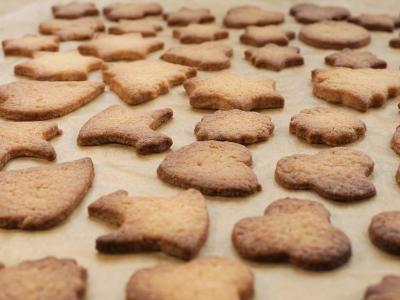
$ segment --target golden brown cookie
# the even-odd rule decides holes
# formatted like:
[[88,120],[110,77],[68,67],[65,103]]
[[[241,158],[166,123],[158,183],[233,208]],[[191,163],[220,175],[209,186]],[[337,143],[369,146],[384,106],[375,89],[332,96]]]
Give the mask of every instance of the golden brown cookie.
[[357,110],[365,112],[371,107],[379,107],[385,104],[388,98],[392,98],[400,94],[400,71],[396,70],[368,69],[332,68],[334,69],[317,69],[312,71],[313,95],[319,98],[332,103],[339,104],[353,108]]
[[154,131],[160,126],[171,119],[173,115],[172,109],[167,108],[149,112],[135,111],[118,105],[114,105],[97,114],[87,121],[81,129],[79,133],[77,141],[80,146],[94,146],[103,144],[114,143],[122,144],[134,147],[139,154],[146,154],[162,152],[170,148],[172,144],[172,139],[165,135]]
[[100,59],[81,55],[78,51],[72,50],[73,51],[57,52],[51,52],[41,51],[35,52],[32,59],[22,63],[15,65],[14,70],[15,75],[25,76],[36,80],[55,81],[82,81],[87,80],[88,74],[89,72],[100,69],[103,63]]
[[47,257],[43,259],[24,261],[15,266],[10,267],[0,268],[0,299],[17,300],[36,300],[40,299],[63,300],[80,300],[84,299],[87,282],[87,273],[85,269],[79,265],[72,259],[60,259],[53,257]]
[[213,141],[194,142],[175,151],[168,153],[157,169],[158,177],[165,182],[177,186],[184,188],[194,188],[207,195],[232,197],[245,196],[261,190],[261,187],[256,176],[250,167],[252,163],[252,159],[251,152],[245,147],[236,143]]
[[233,49],[229,46],[220,42],[210,41],[212,42],[207,42],[197,45],[188,45],[176,47],[173,47],[166,51],[160,58],[168,62],[190,66],[205,71],[214,71],[224,69],[230,67],[230,60],[233,55]]
[[90,158],[84,158],[79,160],[39,167],[35,167],[4,172],[0,172],[0,212],[0,227],[8,229],[39,230],[43,230],[57,225],[66,219],[84,198],[92,183],[94,175],[93,163]]
[[67,19],[74,19],[89,16],[95,16],[99,15],[99,11],[96,7],[94,3],[88,2],[80,2],[72,1],[72,2],[62,5],[63,4],[51,6],[51,8],[53,15],[56,18]]
[[372,243],[379,248],[391,254],[400,255],[400,211],[387,211],[378,214],[374,216],[370,224],[369,229],[369,236]]
[[397,37],[393,37],[395,38],[390,39],[389,44],[390,47],[395,48],[400,48],[400,35]]
[[250,26],[246,27],[244,33],[240,37],[240,41],[245,44],[257,47],[265,46],[267,44],[271,43],[279,45],[284,46],[288,45],[289,41],[295,38],[295,34],[293,31],[287,30],[280,26],[270,25],[268,26]]
[[284,198],[275,201],[266,208],[263,216],[255,217],[249,217],[242,219],[235,224],[232,235],[232,240],[236,249],[242,257],[253,260],[279,262],[286,261],[302,268],[314,270],[328,270],[336,268],[347,262],[351,255],[351,246],[349,238],[343,232],[332,225],[330,221],[330,214],[324,206],[316,201],[304,200],[293,198]]
[[369,44],[371,39],[369,32],[361,26],[341,21],[322,21],[302,27],[299,34],[299,39],[308,45],[319,48],[328,49],[360,48]]
[[160,95],[168,93],[171,87],[182,84],[186,79],[196,75],[196,69],[160,61],[149,61],[141,60],[128,63],[118,63],[106,64],[103,70],[103,79],[110,87],[122,100],[131,105],[136,105],[154,99]]
[[228,110],[231,109],[239,109],[248,111],[253,109],[276,108],[280,108],[284,106],[284,100],[282,96],[276,92],[275,81],[271,79],[238,75],[238,74],[227,72],[223,72],[216,75],[208,77],[190,79],[184,82],[184,87],[189,97],[191,106],[195,108]]
[[140,3],[118,2],[109,5],[103,8],[103,13],[107,19],[113,21],[117,21],[121,19],[131,19],[131,20],[143,18],[147,16],[160,15],[163,9],[159,4],[150,2],[146,3]]
[[145,59],[147,55],[164,47],[164,43],[160,40],[151,38],[143,38],[141,34],[137,33],[128,33],[123,35],[101,34],[92,40],[78,46],[79,52],[84,55],[90,55],[98,57],[105,61],[130,60],[134,60]]
[[333,53],[325,57],[326,64],[336,67],[340,67],[353,68],[355,69],[360,68],[374,68],[379,69],[386,68],[387,64],[384,60],[377,58],[377,56],[368,51],[362,51],[347,49],[345,49],[338,52]]
[[108,28],[108,33],[113,34],[139,33],[144,37],[151,37],[156,36],[159,31],[162,31],[162,26],[155,24],[152,23],[146,20],[120,20],[117,25],[113,25]]
[[174,12],[166,13],[163,16],[164,18],[170,26],[185,26],[190,24],[209,23],[214,21],[215,17],[212,15],[210,10],[205,8],[195,8],[183,7],[178,10]]
[[296,47],[285,46],[281,46],[274,44],[269,44],[265,46],[260,48],[253,48],[245,50],[245,58],[258,68],[264,68],[269,69],[275,71],[279,71],[285,68],[290,67],[302,65],[304,64],[304,60],[300,53],[300,49]]
[[322,107],[316,107],[309,109],[304,109],[298,114],[291,117],[290,126],[290,132],[293,134],[309,143],[316,144],[325,144],[331,146],[337,146],[353,142],[364,136],[366,129],[365,123],[351,114],[334,109]]
[[364,300],[398,300],[400,297],[400,276],[392,275],[384,276],[380,283],[373,285],[369,286],[366,291],[364,295]]
[[301,3],[295,5],[291,7],[290,11],[290,15],[294,16],[297,22],[308,24],[326,20],[336,20],[336,21],[349,19],[350,15],[350,11],[345,8],[337,6],[322,6],[310,3]]
[[173,32],[173,37],[180,40],[179,41],[185,44],[200,43],[228,38],[229,32],[217,25],[211,24],[191,24],[182,28],[174,29]]
[[59,38],[56,36],[46,36],[30,35],[26,35],[19,38],[3,40],[2,43],[4,55],[11,55],[32,57],[35,51],[54,51],[52,52],[58,51],[59,47]]
[[165,264],[136,271],[129,280],[126,287],[126,300],[148,300],[152,299],[173,300],[215,300],[248,300],[252,299],[254,292],[254,278],[252,272],[247,266],[236,260],[226,258],[212,257],[203,257],[184,264]]
[[350,18],[349,21],[360,25],[369,30],[375,31],[379,31],[392,32],[396,28],[400,26],[400,18],[391,16],[387,14],[362,14],[359,16]]
[[7,119],[19,121],[25,121],[46,120],[62,116],[78,109],[82,106],[90,102],[103,93],[105,85],[103,83],[79,81],[72,82],[17,81],[8,84],[0,85],[0,116]]
[[323,150],[313,155],[298,154],[285,157],[279,160],[276,166],[275,173],[275,180],[282,186],[288,189],[301,190],[313,190],[323,197],[329,199],[342,202],[348,202],[361,200],[369,198],[376,194],[375,187],[368,177],[373,171],[374,163],[370,157],[362,152],[348,148],[341,147],[331,149]]
[[224,18],[223,22],[226,27],[235,28],[244,28],[251,25],[260,26],[284,23],[284,14],[280,12],[273,11],[269,11],[265,10],[260,7],[252,5],[242,5],[229,9],[226,14]]
[[100,219],[108,223],[119,226],[116,230],[109,234],[99,237],[96,241],[96,247],[98,251],[111,254],[124,253],[131,253],[147,251],[161,251],[168,255],[183,259],[190,259],[195,257],[207,239],[208,227],[208,214],[205,200],[200,192],[191,189],[170,197],[138,197],[128,196],[128,192],[120,190],[100,198],[89,206],[89,216]]
[[398,126],[397,126],[392,138],[391,143],[391,147],[394,151],[396,153],[399,155],[400,155],[400,125]]
[[274,128],[271,118],[267,115],[256,112],[250,112],[234,109],[233,110],[217,111],[202,118],[200,122],[196,125],[194,130],[197,140],[203,141],[208,140],[226,141],[239,143],[242,144],[251,144],[265,141],[272,135]]

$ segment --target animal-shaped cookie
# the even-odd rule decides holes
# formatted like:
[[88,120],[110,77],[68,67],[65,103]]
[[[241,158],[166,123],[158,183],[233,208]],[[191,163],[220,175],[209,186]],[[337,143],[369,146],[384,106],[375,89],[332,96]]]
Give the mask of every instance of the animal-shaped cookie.
[[360,25],[369,30],[376,31],[392,32],[396,28],[400,26],[400,18],[391,16],[387,14],[362,14],[359,16],[350,18],[349,21]]
[[281,95],[277,93],[274,80],[266,78],[248,76],[244,76],[229,72],[223,72],[216,75],[207,77],[189,79],[184,83],[184,87],[189,97],[191,106],[195,108],[228,110],[235,109],[247,110],[270,108],[280,108],[284,106],[284,99]]
[[83,81],[67,82],[33,81],[16,81],[11,83],[0,85],[0,116],[7,119],[19,121],[25,121],[46,120],[62,116],[78,109],[82,106],[90,102],[103,93],[105,85],[103,83]]
[[350,11],[345,8],[337,6],[321,6],[316,4],[308,3],[301,3],[295,5],[291,7],[290,11],[290,15],[294,16],[297,22],[308,24],[326,20],[347,20],[350,16]]
[[248,267],[239,261],[220,257],[203,257],[184,264],[165,264],[136,271],[129,280],[126,287],[126,300],[146,299],[191,300],[195,299],[198,300],[231,300],[235,299],[246,300],[252,299],[254,292],[254,280],[252,272]]
[[178,10],[174,12],[165,13],[163,16],[164,18],[170,26],[185,26],[190,24],[209,23],[214,21],[215,19],[210,10],[205,8],[195,8],[183,7]]
[[375,187],[368,177],[373,171],[374,163],[371,158],[362,152],[348,148],[341,147],[331,149],[323,150],[313,155],[298,154],[285,157],[278,161],[275,170],[275,178],[278,183],[285,188],[297,190],[313,190],[321,196],[328,199],[343,202],[348,202],[361,200],[373,197],[376,193]]
[[56,36],[46,36],[30,35],[26,35],[15,39],[11,39],[3,40],[2,43],[4,55],[11,55],[32,57],[35,51],[58,51],[59,47],[59,38]]
[[8,229],[41,230],[56,226],[67,218],[82,200],[91,186],[93,180],[94,174],[93,164],[90,158],[84,158],[79,160],[39,167],[35,167],[4,172],[0,172],[0,219],[0,227]]
[[194,188],[207,195],[232,197],[245,196],[261,190],[261,187],[256,176],[250,167],[252,160],[251,152],[245,147],[236,143],[215,141],[204,141],[193,143],[185,146],[175,151],[168,153],[165,158],[159,166],[157,170],[158,177],[165,182],[177,186],[184,188]]
[[100,237],[96,241],[96,247],[98,251],[106,253],[124,253],[150,251],[161,251],[169,255],[184,259],[190,259],[196,256],[200,249],[206,241],[208,229],[208,214],[205,200],[201,193],[195,190],[191,189],[170,197],[130,197],[126,191],[120,190],[100,198],[89,206],[89,216],[100,219],[108,223],[120,226],[114,232]]
[[253,5],[242,5],[229,9],[224,17],[223,22],[226,27],[235,28],[244,28],[251,25],[260,26],[275,24],[279,24],[284,22],[284,14],[280,12],[272,11],[265,10],[260,7]]
[[182,43],[187,44],[200,43],[228,38],[229,32],[217,25],[211,24],[191,24],[185,27],[176,29],[173,30],[173,37],[177,39]]
[[99,35],[94,39],[78,46],[79,52],[84,55],[90,55],[98,57],[105,61],[128,60],[132,60],[145,59],[148,54],[161,49],[164,47],[164,43],[160,40],[149,38],[144,39],[140,33],[128,33],[127,34],[119,35],[105,34]]
[[290,126],[290,132],[293,134],[309,143],[318,144],[325,144],[331,146],[336,146],[354,142],[364,135],[366,130],[366,126],[364,122],[350,114],[335,109],[319,107],[308,109],[304,109],[298,114],[291,117]]
[[163,9],[159,4],[150,2],[146,3],[137,3],[121,2],[117,2],[104,7],[103,12],[106,18],[112,21],[117,21],[121,19],[140,19],[149,16],[160,15]]
[[396,70],[368,69],[332,68],[334,69],[318,69],[312,71],[313,94],[317,97],[329,102],[346,106],[365,112],[371,107],[379,107],[385,104],[388,98],[392,98],[400,94],[400,71]]
[[162,152],[170,148],[172,144],[172,139],[165,135],[154,131],[160,126],[171,119],[173,114],[172,110],[168,108],[149,112],[135,111],[123,107],[118,105],[114,105],[97,114],[87,121],[81,129],[79,133],[77,141],[80,146],[94,146],[103,144],[114,143],[122,144],[134,147],[139,154],[146,154]]
[[399,299],[400,295],[400,276],[394,275],[388,275],[383,277],[380,283],[373,285],[369,286],[366,290],[364,296],[364,300],[395,300]]
[[347,262],[351,255],[351,244],[349,239],[343,232],[332,225],[330,221],[330,214],[324,206],[316,201],[304,200],[293,198],[284,198],[275,201],[266,208],[263,216],[243,218],[235,224],[232,235],[232,240],[236,249],[242,257],[253,260],[278,262],[287,261],[302,268],[314,270],[327,270],[336,268]]
[[392,138],[391,143],[391,147],[396,154],[400,155],[400,126],[397,126]]
[[196,75],[196,69],[190,67],[178,65],[161,61],[153,61],[142,60],[134,62],[106,64],[103,70],[103,79],[110,87],[122,100],[131,105],[136,105],[154,99],[160,95],[168,93],[171,87],[182,84],[186,79]]
[[118,34],[135,33],[139,33],[144,37],[151,37],[156,36],[159,31],[162,31],[162,26],[150,22],[146,20],[120,20],[117,25],[113,25],[108,28],[108,32],[111,34]]
[[279,45],[284,46],[288,45],[289,41],[295,38],[295,34],[293,31],[287,30],[280,26],[270,25],[268,26],[250,26],[246,27],[244,33],[240,35],[240,41],[245,44],[257,47],[265,46],[267,44],[271,43]]
[[87,282],[87,273],[85,269],[79,265],[72,259],[61,259],[53,257],[47,257],[42,259],[24,261],[15,266],[0,268],[0,299],[27,300],[49,299],[56,300],[83,300],[85,295]]
[[400,255],[400,211],[385,211],[374,216],[370,224],[369,229],[369,236],[372,243],[381,249],[391,254]]
[[72,50],[73,51],[57,52],[49,52],[43,51],[35,52],[32,59],[22,63],[15,65],[14,70],[15,75],[25,76],[36,80],[57,81],[80,81],[87,80],[88,74],[89,72],[100,69],[103,63],[101,59],[81,55],[78,51]]
[[326,64],[336,67],[342,67],[358,69],[359,68],[374,68],[379,69],[386,68],[387,64],[384,60],[377,58],[377,56],[368,51],[364,51],[345,49],[338,52],[333,53],[325,57]]
[[166,51],[160,58],[168,62],[190,66],[205,71],[214,71],[224,69],[230,67],[230,60],[233,54],[233,49],[229,46],[220,42],[210,41],[212,42],[207,42],[197,45],[190,45],[173,47]]
[[67,4],[54,5],[51,8],[53,15],[56,18],[69,19],[74,19],[89,16],[96,16],[99,14],[99,10],[96,7],[94,3],[88,2],[76,2],[74,1]]

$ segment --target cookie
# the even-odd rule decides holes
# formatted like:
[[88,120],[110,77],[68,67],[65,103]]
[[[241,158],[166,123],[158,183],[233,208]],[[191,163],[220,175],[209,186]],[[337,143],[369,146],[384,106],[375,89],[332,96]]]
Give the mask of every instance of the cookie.
[[348,202],[361,200],[373,197],[376,193],[375,187],[368,177],[373,171],[374,163],[370,157],[362,152],[343,147],[339,147],[331,149],[323,150],[313,155],[298,154],[285,157],[278,161],[275,170],[275,178],[278,183],[285,188],[297,190],[313,190],[321,196],[328,199],[343,202]]
[[136,62],[106,64],[103,70],[103,79],[118,96],[125,102],[131,105],[135,105],[143,103],[153,99],[160,95],[168,93],[171,87],[182,84],[186,79],[196,75],[196,69],[160,61],[147,61],[141,60]]
[[175,151],[168,153],[165,158],[159,166],[157,170],[158,177],[166,183],[184,188],[194,188],[207,195],[218,196],[233,197],[246,196],[261,190],[261,187],[256,176],[250,167],[252,163],[252,159],[251,152],[245,147],[236,143],[213,141],[202,141],[187,145]]
[[395,178],[398,185],[400,185],[400,166],[399,166],[396,173]]
[[210,10],[205,8],[193,8],[183,7],[178,10],[174,12],[166,13],[162,16],[170,26],[185,26],[191,24],[209,23],[214,21],[215,17],[212,15]]
[[78,46],[79,52],[84,55],[90,55],[98,57],[105,61],[130,60],[134,60],[145,59],[147,55],[164,47],[164,42],[151,38],[144,39],[140,33],[129,33],[121,35],[103,34],[97,36],[92,40]]
[[173,115],[172,110],[168,108],[156,110],[150,112],[134,111],[115,104],[97,114],[87,121],[81,129],[79,133],[77,141],[80,146],[92,146],[111,143],[115,143],[122,144],[134,147],[139,154],[146,154],[162,152],[170,148],[173,139],[154,130],[171,119]]
[[260,26],[270,25],[275,24],[279,24],[284,22],[284,14],[280,12],[273,11],[269,11],[265,10],[260,7],[252,5],[244,5],[232,8],[228,10],[223,20],[224,26],[231,28],[244,28],[251,25]]
[[310,3],[301,3],[295,5],[291,7],[290,11],[290,15],[291,15],[295,18],[297,22],[308,24],[328,20],[333,20],[337,21],[349,19],[350,15],[350,11],[345,8],[337,6],[322,6]]
[[173,37],[177,39],[182,43],[186,44],[190,44],[194,43],[196,44],[200,43],[228,38],[229,32],[217,25],[201,24],[191,24],[185,27],[173,30]]
[[257,47],[265,46],[267,44],[273,43],[282,46],[288,45],[289,41],[295,38],[295,34],[293,31],[287,30],[279,26],[270,25],[261,27],[257,26],[250,26],[246,27],[244,33],[240,35],[240,41],[245,44]]
[[28,121],[45,120],[60,117],[78,109],[82,106],[90,102],[103,93],[105,85],[103,83],[79,81],[73,82],[53,82],[31,81],[18,81],[7,84],[0,85],[0,116],[7,119],[19,121]]
[[298,114],[291,117],[290,126],[290,132],[308,143],[315,144],[325,144],[331,146],[336,146],[351,143],[357,140],[365,134],[366,128],[365,123],[351,114],[329,108],[321,107],[316,107],[309,109],[304,109]]
[[229,46],[220,42],[210,41],[212,42],[207,42],[197,45],[190,45],[173,47],[166,51],[160,58],[168,62],[190,66],[205,71],[215,71],[231,67],[230,66],[230,60],[233,55],[233,49]]
[[285,68],[290,67],[302,65],[304,64],[304,60],[300,53],[300,49],[296,47],[285,46],[281,46],[274,44],[269,44],[265,46],[260,48],[253,48],[245,50],[245,56],[246,60],[250,61],[255,67],[260,68],[264,68],[269,69],[275,71],[279,71]]
[[79,300],[84,299],[86,290],[87,280],[87,273],[85,269],[79,265],[72,259],[61,259],[53,257],[47,257],[42,259],[25,261],[15,266],[10,267],[0,268],[0,299],[27,300],[47,299],[58,300]]
[[400,276],[392,275],[384,276],[380,283],[373,285],[369,286],[366,291],[364,295],[364,300],[394,300],[399,299],[400,295]]
[[8,229],[39,230],[43,230],[56,226],[68,217],[85,196],[92,183],[94,175],[93,164],[90,158],[84,158],[79,160],[39,167],[35,167],[4,172],[0,172],[0,186],[2,187],[0,191],[0,227]]
[[116,230],[109,234],[99,237],[96,241],[96,247],[98,251],[111,254],[122,253],[131,253],[147,251],[161,251],[168,255],[183,259],[190,259],[196,256],[206,240],[208,229],[208,214],[205,200],[201,193],[195,190],[191,189],[170,197],[136,197],[128,196],[128,192],[120,190],[100,198],[89,206],[89,216],[119,226]]
[[400,18],[391,16],[387,14],[362,14],[359,16],[350,18],[349,21],[360,25],[369,30],[376,31],[392,32],[396,28],[400,26]]
[[392,138],[391,143],[391,147],[394,151],[396,154],[400,155],[400,125],[398,126],[397,126]]
[[184,87],[189,97],[191,106],[195,108],[228,110],[233,109],[239,109],[247,111],[255,109],[274,108],[280,108],[284,106],[284,98],[276,92],[275,83],[272,79],[239,75],[234,73],[227,72],[223,72],[216,75],[208,77],[190,79],[184,82]]
[[56,19],[41,22],[39,25],[39,30],[41,34],[54,35],[58,36],[61,41],[84,40],[91,39],[96,32],[104,31],[105,27],[101,19],[96,17],[85,17],[74,20]]
[[15,75],[25,76],[36,80],[55,81],[82,81],[87,80],[89,72],[100,69],[103,63],[101,59],[91,57],[83,56],[77,51],[73,50],[72,51],[58,52],[51,52],[41,51],[35,52],[32,59],[22,63],[15,65],[14,70]]
[[111,4],[103,8],[103,12],[106,18],[112,21],[117,21],[123,19],[131,19],[131,20],[143,18],[147,16],[151,16],[160,15],[163,10],[159,4],[155,3],[131,3],[125,2],[127,3],[116,2],[118,3]]
[[372,243],[379,248],[391,254],[400,255],[400,211],[387,211],[378,214],[374,216],[370,224],[369,229],[369,237]]
[[219,257],[203,257],[184,264],[163,264],[151,268],[141,269],[135,272],[128,281],[126,288],[126,300],[172,299],[187,300],[195,299],[198,300],[234,300],[232,299],[248,300],[252,299],[254,292],[254,277],[251,270],[244,264],[236,260]]
[[56,18],[67,19],[74,19],[89,16],[95,16],[99,15],[99,11],[93,3],[89,2],[76,2],[74,1],[67,4],[61,5],[55,5],[51,7],[52,12],[54,17]]
[[32,57],[35,51],[58,51],[59,47],[59,38],[56,36],[46,36],[30,35],[26,35],[19,38],[3,40],[2,43],[4,55],[11,55]]
[[330,103],[340,104],[365,112],[371,107],[379,107],[385,104],[388,98],[392,98],[400,94],[400,70],[364,69],[334,68],[332,69],[317,69],[312,71],[313,95]]
[[271,118],[267,115],[256,112],[250,112],[234,109],[233,110],[221,111],[217,111],[202,118],[200,122],[196,125],[194,130],[197,140],[201,141],[208,140],[226,141],[244,144],[251,144],[265,141],[272,135],[274,128]]
[[361,26],[341,21],[323,21],[303,26],[300,31],[299,35],[299,39],[308,45],[319,48],[328,49],[360,48],[369,44],[371,39],[369,32]]
[[120,20],[117,25],[113,25],[108,28],[108,33],[113,34],[118,34],[135,33],[139,33],[144,37],[152,37],[156,36],[159,31],[162,31],[162,26],[155,24],[152,23],[146,20]]
[[328,270],[336,268],[347,262],[351,255],[351,244],[349,239],[343,232],[332,225],[330,221],[330,214],[324,206],[316,201],[304,200],[293,198],[283,198],[273,202],[266,208],[263,216],[243,218],[235,224],[232,234],[232,241],[237,251],[242,257],[250,260],[280,262],[285,261],[302,268],[314,270]]
[[356,69],[359,68],[374,68],[379,69],[386,68],[388,64],[384,60],[377,58],[377,56],[368,51],[361,51],[355,50],[345,49],[338,52],[333,53],[325,57],[325,63],[332,66],[337,67],[343,67]]
[[400,36],[396,37],[395,37],[391,39],[390,38],[389,45],[390,47],[395,48],[400,48]]

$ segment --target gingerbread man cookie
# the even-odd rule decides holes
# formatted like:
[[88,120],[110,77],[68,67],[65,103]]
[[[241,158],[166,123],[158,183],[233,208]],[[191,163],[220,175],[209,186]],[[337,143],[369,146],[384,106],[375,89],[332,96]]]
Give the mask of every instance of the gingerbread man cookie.
[[177,39],[182,43],[187,44],[196,44],[200,43],[228,38],[229,32],[217,25],[201,24],[191,24],[185,27],[173,30],[173,37]]
[[210,10],[205,8],[193,8],[183,7],[178,10],[174,12],[166,13],[164,14],[164,18],[170,26],[185,26],[191,24],[209,23],[214,21],[215,17],[212,15]]
[[270,25],[275,24],[279,24],[284,22],[284,14],[280,12],[272,11],[268,11],[261,8],[257,6],[251,5],[244,5],[229,9],[226,14],[224,18],[223,22],[226,27],[235,28],[244,28],[251,25],[260,26]]
[[74,19],[89,16],[95,16],[99,15],[99,11],[96,7],[94,3],[88,2],[76,2],[74,1],[67,4],[61,5],[55,5],[51,7],[52,12],[54,17],[56,18],[69,19]]
[[386,68],[387,64],[384,60],[377,58],[377,56],[368,51],[364,51],[345,49],[338,52],[333,53],[325,57],[325,62],[329,65],[336,67],[340,67],[353,68],[355,69],[360,68],[374,68],[379,69]]
[[345,8],[337,6],[322,6],[310,3],[301,3],[293,6],[290,10],[290,15],[294,16],[297,22],[308,24],[328,20],[334,20],[336,21],[349,19],[350,15],[350,11]]
[[127,3],[118,2],[109,5],[103,8],[103,13],[107,19],[113,21],[117,21],[123,19],[129,19],[134,20],[143,18],[147,16],[151,16],[160,15],[163,10],[159,4],[150,2],[146,3]]
[[54,51],[52,52],[58,51],[59,47],[59,38],[56,36],[46,36],[30,35],[26,35],[20,38],[3,40],[2,43],[4,55],[11,55],[32,57],[34,52],[39,51]]
[[264,27],[256,26],[249,26],[245,28],[245,32],[240,36],[240,41],[245,44],[257,47],[265,46],[267,44],[271,43],[279,45],[284,46],[288,45],[289,41],[295,38],[295,33],[292,31],[281,28],[283,27],[272,25],[267,26],[262,26]]

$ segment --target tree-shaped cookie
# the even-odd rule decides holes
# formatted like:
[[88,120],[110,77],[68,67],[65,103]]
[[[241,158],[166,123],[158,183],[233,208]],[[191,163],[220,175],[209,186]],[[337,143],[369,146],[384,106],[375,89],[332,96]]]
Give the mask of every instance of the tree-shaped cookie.
[[337,6],[323,6],[315,4],[309,3],[301,3],[295,5],[291,7],[290,11],[290,15],[294,16],[297,22],[308,24],[328,20],[335,20],[335,21],[348,19],[351,15],[349,10],[345,8]]
[[351,246],[349,238],[340,230],[333,226],[330,222],[330,215],[323,205],[314,201],[291,198],[285,198],[275,201],[266,208],[263,216],[243,218],[235,224],[232,235],[233,244],[241,256],[248,259],[278,262],[287,261],[302,268],[316,270],[327,270],[336,268],[347,262],[351,255]]
[[139,33],[144,37],[151,37],[156,36],[158,32],[162,30],[162,26],[149,22],[151,21],[143,20],[120,20],[117,25],[113,25],[108,28],[108,32],[111,34],[118,34],[135,33]]
[[184,259],[190,259],[195,257],[206,240],[208,229],[208,214],[205,200],[199,191],[191,189],[170,197],[131,197],[126,191],[120,190],[100,198],[89,206],[89,215],[111,224],[115,224],[120,227],[110,234],[99,237],[96,241],[96,247],[98,251],[106,253],[130,253],[148,251],[161,251],[169,255]]
[[55,18],[68,19],[74,19],[89,16],[98,16],[99,12],[94,3],[88,2],[79,2],[73,1],[66,4],[55,5],[51,7],[52,13]]
[[387,275],[382,278],[380,283],[370,286],[366,289],[363,300],[397,300],[400,296],[400,276],[394,275]]
[[117,21],[121,19],[140,19],[146,17],[146,16],[159,15],[161,14],[163,9],[159,4],[155,3],[141,3],[117,2],[104,7],[103,12],[106,18],[112,21]]
[[386,14],[362,14],[359,16],[350,18],[349,21],[360,25],[369,30],[376,31],[392,32],[396,28],[400,26],[400,18],[396,17]]
[[211,24],[191,24],[182,28],[178,28],[173,30],[173,37],[179,39],[180,42],[186,44],[196,44],[200,43],[228,38],[229,32],[221,27],[217,25]]
[[276,44],[282,46],[288,45],[289,41],[295,38],[295,34],[293,31],[284,29],[280,26],[272,25],[267,26],[250,26],[246,27],[244,33],[240,35],[240,41],[245,44],[258,47],[264,46],[270,43]]
[[260,26],[275,24],[279,24],[284,22],[284,14],[280,12],[273,11],[269,11],[265,10],[260,7],[252,5],[244,5],[235,7],[228,10],[224,18],[223,22],[226,27],[235,28],[244,28],[251,25]]
[[59,38],[56,36],[46,36],[30,35],[26,35],[15,39],[8,39],[2,41],[3,51],[5,55],[12,55],[32,57],[34,52],[39,51],[58,51],[59,47]]
[[386,211],[378,214],[374,216],[370,224],[369,229],[369,236],[372,243],[381,249],[389,253],[396,255],[400,255],[400,211]]
[[0,215],[0,227],[10,229],[41,230],[56,226],[68,217],[85,196],[92,183],[94,175],[93,163],[89,157],[83,159],[41,167],[36,167],[3,172],[0,172]]
[[252,299],[254,292],[254,280],[252,272],[247,266],[238,261],[226,258],[214,257],[203,257],[184,264],[165,264],[156,266],[151,268],[141,269],[135,272],[128,281],[126,289],[126,300],[147,299],[171,299],[188,300],[192,299],[201,300],[248,300]]
[[386,68],[387,64],[384,60],[380,59],[375,55],[368,51],[362,51],[347,49],[345,49],[338,52],[333,53],[325,57],[326,64],[331,65],[337,67],[344,67],[357,69],[360,68],[374,68],[379,69]]
[[80,146],[92,146],[111,143],[115,143],[122,144],[134,147],[139,154],[146,154],[162,152],[170,148],[173,140],[169,137],[154,130],[171,119],[173,114],[172,110],[168,108],[148,112],[136,111],[128,109],[118,105],[114,105],[97,114],[84,124],[79,133],[77,141]]
[[215,21],[215,17],[212,15],[210,10],[205,8],[195,8],[183,7],[178,10],[173,12],[165,13],[163,16],[164,18],[170,26],[185,26],[191,24],[207,23]]
[[348,202],[366,199],[376,195],[375,187],[368,177],[372,172],[374,167],[374,163],[371,158],[362,152],[348,148],[340,147],[332,149],[323,150],[313,155],[298,154],[285,157],[278,161],[275,170],[275,180],[282,186],[288,189],[303,190],[313,190],[321,196],[335,201]]

